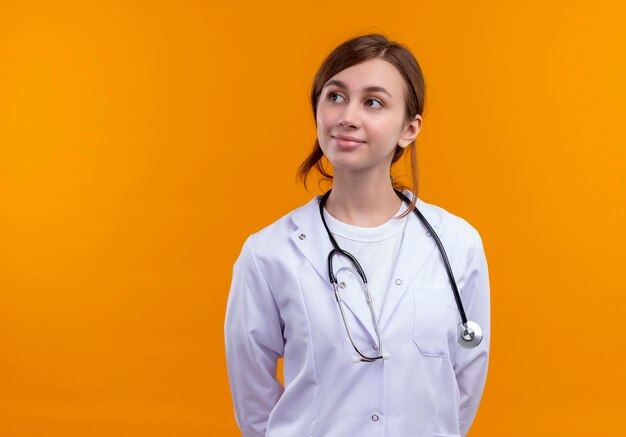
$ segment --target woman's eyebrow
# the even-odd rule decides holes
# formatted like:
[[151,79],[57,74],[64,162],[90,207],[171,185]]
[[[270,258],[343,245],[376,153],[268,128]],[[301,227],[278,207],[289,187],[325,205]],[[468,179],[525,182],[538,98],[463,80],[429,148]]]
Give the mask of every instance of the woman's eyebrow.
[[[371,86],[363,88],[363,91],[368,92],[381,92],[386,94],[390,97],[392,97],[390,93],[384,88],[379,86]],[[329,80],[324,87],[325,88],[333,85],[338,87],[342,89],[348,89],[348,88],[345,83],[339,80]]]

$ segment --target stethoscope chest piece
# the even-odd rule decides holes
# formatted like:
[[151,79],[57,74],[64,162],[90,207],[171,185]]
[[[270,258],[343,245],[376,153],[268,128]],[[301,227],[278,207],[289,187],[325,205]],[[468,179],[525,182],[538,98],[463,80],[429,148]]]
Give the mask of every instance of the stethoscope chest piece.
[[483,336],[482,330],[478,324],[472,321],[468,321],[465,325],[463,323],[459,323],[457,330],[457,340],[459,344],[463,347],[468,348],[472,348],[477,346],[481,343]]

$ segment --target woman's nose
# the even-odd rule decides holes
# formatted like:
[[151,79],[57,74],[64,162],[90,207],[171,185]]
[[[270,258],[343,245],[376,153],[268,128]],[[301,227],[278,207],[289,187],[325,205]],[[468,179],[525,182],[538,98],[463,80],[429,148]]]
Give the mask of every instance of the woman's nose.
[[354,105],[349,103],[345,107],[344,111],[340,114],[340,118],[338,124],[344,128],[355,128],[359,127],[358,114],[358,110]]

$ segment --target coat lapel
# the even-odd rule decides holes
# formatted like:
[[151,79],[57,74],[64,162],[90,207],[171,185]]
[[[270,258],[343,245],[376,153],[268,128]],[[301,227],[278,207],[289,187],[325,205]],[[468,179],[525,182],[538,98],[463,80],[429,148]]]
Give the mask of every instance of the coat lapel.
[[318,273],[323,282],[327,284],[328,289],[333,290],[329,281],[327,260],[329,253],[333,248],[321,220],[319,212],[319,201],[322,196],[316,196],[307,204],[292,213],[291,218],[297,229],[291,234],[290,239],[302,254]]
[[[292,220],[296,227],[290,238],[294,244],[316,271],[325,285],[324,290],[331,294],[334,302],[334,290],[329,280],[328,267],[328,255],[333,248],[322,222],[319,211],[319,201],[322,196],[318,196],[292,214]],[[369,308],[362,290],[361,281],[348,271],[353,269],[351,264],[345,257],[338,255],[333,258],[333,267],[339,282],[346,282],[346,287],[340,290],[340,295],[344,304],[354,315],[358,320],[360,324],[368,333],[373,341],[376,336]],[[352,331],[357,327],[350,326]],[[349,270],[341,269],[346,266]]]

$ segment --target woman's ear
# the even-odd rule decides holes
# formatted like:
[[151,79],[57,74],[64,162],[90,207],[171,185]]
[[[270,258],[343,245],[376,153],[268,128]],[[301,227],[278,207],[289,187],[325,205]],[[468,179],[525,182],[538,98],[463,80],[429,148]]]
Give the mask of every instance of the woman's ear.
[[421,128],[422,118],[418,113],[412,120],[408,122],[403,131],[398,141],[398,146],[405,148],[416,140],[417,137]]

